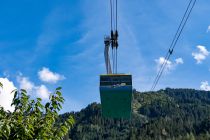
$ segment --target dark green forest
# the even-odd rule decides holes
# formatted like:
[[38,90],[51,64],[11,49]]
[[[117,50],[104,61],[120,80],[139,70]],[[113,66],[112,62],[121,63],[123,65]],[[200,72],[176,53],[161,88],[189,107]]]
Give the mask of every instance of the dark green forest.
[[76,122],[73,128],[66,137],[66,139],[81,140],[101,140],[103,139],[110,140],[159,140],[163,139],[172,140],[192,140],[196,139],[201,140],[210,140],[210,92],[191,89],[173,89],[167,88],[164,90],[160,90],[156,92],[144,92],[142,93],[134,90],[132,108],[132,120],[106,119],[101,116],[101,105],[97,103],[93,103],[89,105],[84,109],[79,112],[73,112],[62,114],[60,118],[64,119],[70,115],[74,116]]

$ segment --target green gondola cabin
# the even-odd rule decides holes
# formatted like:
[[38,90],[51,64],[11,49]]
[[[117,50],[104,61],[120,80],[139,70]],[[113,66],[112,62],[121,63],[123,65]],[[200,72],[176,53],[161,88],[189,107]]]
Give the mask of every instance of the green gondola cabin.
[[123,74],[108,74],[106,75],[101,75],[100,78],[100,92],[102,108],[102,115],[107,118],[118,118],[129,119],[131,116],[131,111],[132,91],[132,77],[131,75]]
[[[115,2],[115,8],[114,5],[114,1],[111,1],[111,32],[110,36],[105,36],[104,41],[105,46],[104,53],[105,62],[106,70],[107,74],[101,75],[100,76],[100,93],[102,109],[102,116],[106,118],[115,118],[130,119],[131,117],[131,113],[132,91],[132,76],[128,74],[118,74],[117,72],[118,48],[118,40],[117,19],[117,0]],[[111,45],[112,53],[112,65],[111,65],[109,53],[110,53],[110,47]],[[115,9],[116,11],[112,13]],[[112,23],[117,23],[115,24]]]

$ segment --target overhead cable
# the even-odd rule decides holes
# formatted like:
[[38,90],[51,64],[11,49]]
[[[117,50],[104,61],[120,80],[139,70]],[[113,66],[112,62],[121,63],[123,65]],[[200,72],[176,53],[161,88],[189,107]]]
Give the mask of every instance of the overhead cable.
[[158,84],[160,77],[161,77],[170,57],[172,54],[177,43],[184,28],[194,7],[196,3],[196,0],[190,0],[190,1],[184,14],[184,16],[183,16],[178,28],[172,42],[166,55],[164,59],[164,62],[162,64],[156,77],[151,88],[151,92],[152,91],[156,88],[157,83]]

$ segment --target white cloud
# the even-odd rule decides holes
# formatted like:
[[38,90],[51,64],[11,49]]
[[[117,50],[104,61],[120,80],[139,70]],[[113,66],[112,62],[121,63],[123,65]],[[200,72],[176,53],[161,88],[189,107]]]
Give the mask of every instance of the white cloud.
[[49,94],[50,92],[45,85],[41,85],[41,86],[36,87],[36,92],[37,96],[43,99],[48,99],[49,98]]
[[157,65],[157,71],[160,70],[161,67],[164,62],[166,63],[165,68],[165,69],[167,72],[173,68],[172,62],[168,60],[164,60],[166,59],[163,57],[158,58],[160,59],[155,59],[155,61]]
[[202,54],[207,56],[209,53],[205,47],[206,46],[199,46],[201,45],[197,46],[197,47]]
[[[39,97],[43,99],[44,100],[49,99],[49,94],[50,92],[45,85],[35,86],[34,83],[29,80],[29,78],[18,75],[17,80],[19,84],[19,88],[27,90],[27,91],[29,94],[33,94],[35,97]],[[10,93],[15,89],[17,89],[14,85],[12,81],[8,81],[10,80],[7,78],[0,78],[0,82],[3,84],[3,88],[1,89],[0,87],[0,106],[1,106],[6,110],[14,111],[14,106],[11,106],[12,100],[14,96],[14,93]]]
[[201,90],[210,91],[210,87],[208,83],[208,81],[203,81],[205,82],[201,82],[200,90],[201,88]]
[[179,58],[175,59],[176,64],[183,64],[184,62],[182,58]]
[[201,62],[206,59],[206,58],[209,54],[209,53],[205,46],[198,45],[197,48],[199,51],[199,52],[194,53],[193,51],[192,55],[197,62],[197,64],[203,63]]
[[66,78],[64,76],[57,73],[54,73],[47,68],[43,67],[42,70],[41,69],[38,73],[39,77],[40,80],[48,83],[56,83],[60,80],[62,80]]
[[17,80],[19,84],[19,88],[21,89],[25,89],[28,93],[36,97],[39,97],[43,99],[44,100],[49,98],[49,94],[50,92],[45,85],[42,85],[38,86],[34,84],[34,83],[30,81],[28,77],[23,77],[22,75],[18,75],[20,76],[17,76]]
[[0,90],[0,106],[1,106],[6,110],[12,111],[14,110],[14,106],[11,106],[12,101],[14,96],[14,93],[10,93],[15,89],[16,89],[16,88],[13,83],[14,82],[10,81],[6,78],[0,78],[0,82],[3,84],[3,88],[1,89]]
[[210,30],[210,24],[207,29],[207,34]]
[[26,77],[19,76],[18,75],[17,80],[19,84],[20,89],[24,89],[28,91],[29,92],[31,92],[35,86],[34,83],[33,83]]
[[168,60],[164,60],[166,59],[163,57],[158,58],[160,59],[155,59],[155,61],[157,65],[157,71],[159,71],[161,67],[164,62],[166,63],[165,67],[165,71],[168,72],[176,67],[177,65],[185,63],[184,62],[182,58],[179,58],[175,59],[175,62],[172,62]]

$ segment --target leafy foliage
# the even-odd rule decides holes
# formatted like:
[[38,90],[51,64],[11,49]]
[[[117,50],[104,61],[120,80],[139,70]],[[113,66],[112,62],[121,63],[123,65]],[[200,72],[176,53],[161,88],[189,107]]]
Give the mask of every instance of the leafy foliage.
[[179,140],[191,140],[195,139],[204,140],[210,139],[210,92],[194,90],[192,89],[173,89],[167,88],[167,89],[154,92],[147,92],[143,93],[135,92],[133,96],[133,105],[132,120],[106,119],[101,116],[101,105],[96,103],[92,103],[84,109],[79,112],[66,113],[61,116],[66,119],[66,116],[73,115],[76,121],[76,123],[72,130],[69,133],[69,137],[73,139],[98,140],[105,139],[110,140],[114,139],[141,140],[166,139],[170,140],[174,139]]
[[0,139],[7,139],[11,140],[16,139],[46,139],[46,140],[50,139],[54,139],[58,140],[63,138],[68,132],[73,125],[74,124],[74,120],[72,116],[66,116],[66,117],[65,121],[61,122],[57,121],[59,117],[58,112],[62,107],[62,103],[64,102],[64,98],[62,96],[61,92],[61,88],[60,87],[55,90],[55,91],[50,97],[50,101],[48,102],[44,105],[42,103],[42,99],[38,98],[35,100],[30,99],[30,98],[29,94],[28,96],[26,90],[22,89],[20,91],[16,90],[13,91],[14,95],[14,97],[12,103],[15,107],[15,108],[14,112],[5,111],[1,106],[0,109]]
[[3,85],[0,81],[0,88],[4,87],[3,86]]

